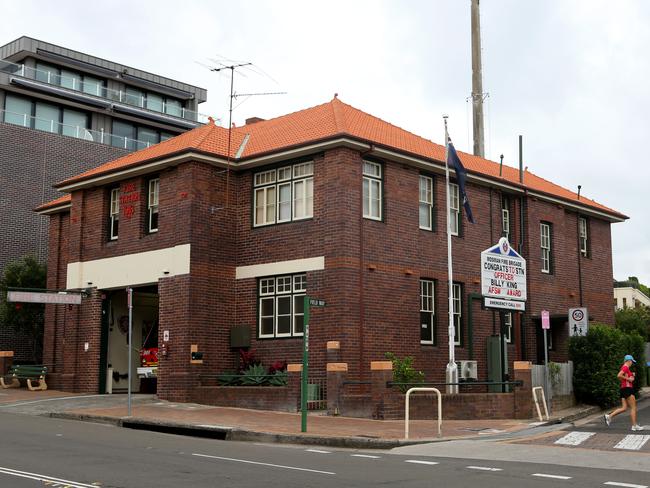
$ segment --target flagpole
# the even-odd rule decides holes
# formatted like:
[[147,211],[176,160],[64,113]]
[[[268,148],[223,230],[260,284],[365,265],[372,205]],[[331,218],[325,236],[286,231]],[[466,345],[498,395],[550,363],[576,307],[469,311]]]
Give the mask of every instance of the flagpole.
[[455,338],[455,333],[453,311],[453,274],[452,251],[451,225],[450,210],[451,205],[448,156],[449,152],[449,139],[447,123],[448,115],[443,115],[445,130],[445,171],[446,177],[447,237],[448,281],[448,312],[449,324],[448,331],[449,361],[446,368],[446,393],[451,394],[455,394],[459,392],[458,385],[452,383],[458,383],[458,372],[455,360],[455,350],[454,346]]

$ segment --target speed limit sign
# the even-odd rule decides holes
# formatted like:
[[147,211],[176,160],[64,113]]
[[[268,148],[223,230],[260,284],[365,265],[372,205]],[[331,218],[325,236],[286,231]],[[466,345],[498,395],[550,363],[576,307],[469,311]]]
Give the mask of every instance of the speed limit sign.
[[588,315],[587,308],[571,308],[568,315],[570,320],[568,321],[569,327],[569,336],[585,336],[588,331]]

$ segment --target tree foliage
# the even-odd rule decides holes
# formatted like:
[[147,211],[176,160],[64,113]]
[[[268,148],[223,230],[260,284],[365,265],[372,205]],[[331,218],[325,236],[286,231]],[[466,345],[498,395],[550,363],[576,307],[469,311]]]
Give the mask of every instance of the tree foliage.
[[645,306],[641,306],[634,308],[624,308],[616,311],[615,316],[616,327],[625,333],[628,334],[636,333],[645,339],[650,341],[650,309]]
[[621,330],[601,324],[592,324],[586,336],[575,336],[570,338],[569,347],[569,355],[574,364],[574,389],[577,400],[589,404],[595,404],[605,408],[620,402],[618,393],[620,385],[616,377],[624,358],[625,354],[632,354],[638,362],[635,390],[638,392],[644,377],[644,338],[635,333],[627,334]]
[[42,289],[46,287],[46,267],[33,256],[28,256],[8,264],[0,281],[0,327],[9,328],[23,340],[27,341],[34,362],[40,363],[42,359],[42,348],[44,317],[44,305],[31,303],[11,303],[7,301],[7,291],[12,288],[35,289]]

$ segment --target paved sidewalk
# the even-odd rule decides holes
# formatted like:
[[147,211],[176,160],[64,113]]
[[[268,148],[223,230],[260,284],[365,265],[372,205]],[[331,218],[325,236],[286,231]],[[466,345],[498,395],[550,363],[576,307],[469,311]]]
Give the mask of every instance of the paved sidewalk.
[[[0,390],[0,412],[6,412],[105,422],[127,427],[183,433],[236,440],[256,440],[262,442],[277,442],[300,443],[354,447],[392,447],[409,443],[494,436],[517,432],[539,425],[536,419],[524,420],[443,420],[441,437],[437,437],[437,424],[435,420],[414,420],[410,422],[410,433],[408,442],[404,438],[404,420],[384,421],[327,416],[317,413],[309,413],[307,433],[301,433],[301,417],[299,413],[287,413],[158,401],[153,395],[133,395],[132,416],[127,418],[127,395],[81,395],[51,390],[30,392],[22,388]],[[593,413],[594,407],[575,407],[559,413],[552,421],[559,422],[561,418],[575,418]]]

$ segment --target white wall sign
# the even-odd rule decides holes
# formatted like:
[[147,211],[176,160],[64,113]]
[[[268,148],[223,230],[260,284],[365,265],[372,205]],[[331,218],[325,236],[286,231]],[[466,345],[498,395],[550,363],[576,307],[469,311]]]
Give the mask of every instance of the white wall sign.
[[584,336],[587,334],[589,325],[588,320],[588,313],[587,308],[570,308],[569,311],[569,336]]
[[484,306],[487,308],[495,308],[514,311],[518,311],[522,312],[525,311],[525,302],[520,301],[508,300],[501,299],[489,297],[484,297]]
[[49,293],[25,291],[8,291],[7,296],[7,301],[10,302],[35,303],[56,304],[73,304],[77,305],[81,303],[81,294],[77,293]]
[[523,301],[527,300],[526,287],[526,260],[512,248],[506,237],[502,237],[497,244],[481,253],[481,284],[483,296],[510,300]]

